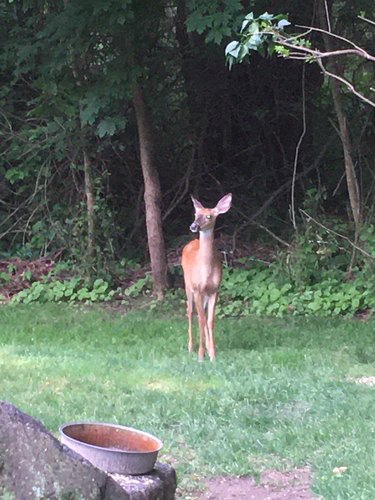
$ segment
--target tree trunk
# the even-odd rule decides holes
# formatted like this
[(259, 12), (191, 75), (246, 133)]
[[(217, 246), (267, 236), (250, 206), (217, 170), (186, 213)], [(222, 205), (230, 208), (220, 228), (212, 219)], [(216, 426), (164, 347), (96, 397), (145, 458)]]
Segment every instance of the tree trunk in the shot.
[(161, 206), (161, 190), (159, 178), (154, 159), (154, 139), (153, 137), (150, 113), (145, 103), (142, 88), (138, 85), (134, 88), (133, 100), (138, 130), (140, 157), (141, 165), (144, 181), (144, 194), (146, 217), (146, 224), (149, 252), (150, 256), (154, 293), (159, 301), (164, 297), (164, 292), (167, 287), (167, 261), (163, 231), (162, 225)]
[(90, 268), (94, 265), (95, 250), (95, 209), (94, 207), (95, 203), (95, 199), (92, 182), (91, 167), (91, 162), (85, 149), (83, 155), (84, 177), (84, 185), (86, 198), (87, 214), (87, 223), (88, 233), (87, 242), (88, 256)]
[[(360, 231), (362, 222), (362, 216), (360, 190), (358, 181), (352, 156), (352, 149), (347, 118), (345, 113), (340, 84), (337, 80), (331, 78), (330, 83), (334, 106), (337, 117), (342, 145), (344, 154), (345, 170), (349, 199), (355, 227), (355, 245), (358, 245)], [(320, 0), (318, 4), (318, 12), (320, 24), (322, 29), (329, 31), (329, 24), (327, 18), (326, 5), (325, 0)], [(331, 37), (327, 34), (323, 34), (323, 39), (326, 51), (330, 52), (334, 50)], [(339, 66), (333, 57), (328, 64), (330, 68), (335, 74), (340, 75), (341, 73)], [(351, 272), (355, 258), (355, 252), (353, 252), (352, 260), (350, 265), (349, 272)]]

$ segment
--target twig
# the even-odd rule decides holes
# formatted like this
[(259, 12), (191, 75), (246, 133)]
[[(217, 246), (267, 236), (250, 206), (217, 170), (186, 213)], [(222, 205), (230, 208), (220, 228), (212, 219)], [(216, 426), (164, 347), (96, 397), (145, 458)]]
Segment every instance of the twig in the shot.
[(295, 208), (295, 189), (297, 166), (299, 157), (299, 153), (302, 142), (306, 133), (306, 113), (305, 90), (305, 64), (302, 70), (302, 117), (303, 127), (302, 132), (298, 141), (295, 152), (294, 160), (292, 181), (291, 192), (291, 214), (293, 227), (296, 231), (297, 225), (296, 226)]
[(328, 32), (331, 33), (331, 25), (330, 21), (329, 12), (327, 1), (328, 0), (324, 0), (324, 4), (326, 16), (328, 29)]
[(317, 61), (322, 70), (325, 75), (337, 80), (342, 83), (349, 88), (350, 91), (360, 99), (368, 104), (373, 107), (375, 107), (375, 103), (368, 99), (356, 90), (354, 86), (344, 78), (337, 75), (327, 70), (320, 59), (317, 60)]
[(185, 174), (183, 178), (179, 183), (179, 187), (176, 191), (176, 193), (162, 217), (163, 221), (167, 219), (171, 212), (179, 205), (182, 200), (186, 195), (189, 189), (191, 174), (193, 170), (194, 164), (195, 148), (193, 145), (192, 149), (189, 163)]
[[(328, 148), (332, 142), (334, 138), (333, 134), (324, 145), (321, 149), (318, 155), (313, 163), (303, 171), (296, 175), (296, 180), (297, 180), (308, 174), (311, 171), (317, 168), (320, 163), (322, 159), (325, 155)], [(271, 195), (255, 213), (251, 217), (251, 221), (255, 220), (274, 200), (278, 196), (286, 190), (290, 185), (290, 179), (289, 179), (277, 189)]]
[(375, 22), (363, 16), (358, 15), (358, 18), (375, 26)]
[(290, 244), (278, 236), (268, 228), (265, 226), (255, 221), (251, 221), (251, 225), (252, 224), (258, 227), (266, 232), (280, 243), (288, 248), (290, 247)]
[[(368, 58), (371, 60), (375, 60), (375, 57), (369, 54), (362, 48), (350, 40), (346, 38), (326, 30), (320, 28), (310, 27), (309, 28), (312, 32), (313, 31), (319, 32), (325, 34), (342, 41), (353, 47), (354, 47), (356, 53), (360, 53), (361, 57)], [(305, 29), (309, 27), (307, 27), (302, 25), (295, 25), (298, 27)], [(335, 56), (336, 54), (337, 56), (336, 52), (343, 52), (339, 50), (340, 51), (333, 51)]]
[(234, 207), (235, 211), (242, 217), (247, 220), (248, 223), (256, 226), (268, 233), (271, 236), (279, 242), (285, 246), (289, 248), (290, 244), (278, 236), (269, 229), (261, 224), (255, 221), (250, 217), (245, 214), (242, 210), (236, 207)]
[(334, 230), (329, 228), (315, 219), (304, 210), (300, 208), (300, 211), (307, 219), (312, 221), (317, 225), (328, 232), (333, 234), (338, 237), (345, 240), (346, 241), (356, 250), (357, 250), (367, 257), (373, 260), (375, 260), (375, 256), (372, 255), (367, 252), (353, 242), (346, 236), (341, 234)]

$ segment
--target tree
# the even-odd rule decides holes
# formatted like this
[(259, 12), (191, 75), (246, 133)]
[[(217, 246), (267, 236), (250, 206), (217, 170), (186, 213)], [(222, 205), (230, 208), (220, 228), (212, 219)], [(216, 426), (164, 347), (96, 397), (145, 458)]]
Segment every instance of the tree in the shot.
[(167, 287), (167, 261), (162, 226), (161, 202), (162, 196), (159, 178), (157, 170), (155, 166), (155, 142), (153, 136), (153, 131), (151, 118), (146, 104), (144, 99), (143, 90), (138, 84), (134, 89), (133, 101), (137, 120), (140, 150), (140, 158), (143, 174), (145, 188), (144, 195), (146, 214), (146, 223), (151, 264), (152, 273), (154, 282), (154, 292), (159, 300), (163, 298), (164, 291)]
[[(227, 47), (225, 53), (230, 66), (235, 62), (242, 62), (253, 51), (268, 55), (277, 54), (287, 58), (302, 60), (306, 62), (317, 62), (323, 72), (331, 81), (331, 90), (343, 148), (345, 169), (349, 199), (355, 227), (354, 248), (352, 259), (349, 269), (351, 273), (355, 259), (355, 249), (358, 244), (363, 217), (360, 190), (352, 154), (352, 149), (348, 126), (348, 122), (342, 97), (341, 85), (345, 86), (351, 92), (365, 103), (375, 107), (375, 103), (366, 97), (343, 77), (343, 67), (338, 64), (338, 58), (351, 54), (375, 63), (375, 57), (346, 38), (332, 33), (327, 2), (320, 0), (318, 4), (318, 17), (321, 27), (317, 29), (304, 26), (300, 27), (306, 30), (301, 34), (286, 34), (284, 30), (290, 24), (285, 15), (274, 15), (266, 13), (257, 18), (251, 13), (246, 16), (242, 24), (239, 40), (230, 42)], [(318, 48), (312, 48), (311, 42), (304, 37), (311, 32), (322, 32), (325, 51)], [(334, 45), (339, 39), (351, 48), (337, 49)], [(324, 63), (328, 58), (328, 68)]]
[[(167, 284), (167, 264), (161, 215), (162, 197), (156, 165), (151, 150), (156, 149), (151, 144), (153, 134), (151, 121), (140, 82), (147, 82), (148, 87), (153, 84), (149, 71), (155, 43), (161, 35), (160, 20), (164, 13), (162, 2), (122, 1), (98, 2), (71, 0), (60, 2), (32, 2), (26, 8), (18, 1), (8, 8), (9, 20), (14, 10), (16, 21), (8, 30), (9, 37), (6, 54), (12, 52), (18, 56), (12, 62), (10, 55), (7, 64), (13, 64), (12, 71), (18, 80), (34, 91), (26, 101), (30, 114), (47, 124), (52, 122), (60, 124), (54, 134), (66, 149), (74, 177), (77, 163), (81, 172), (86, 200), (86, 254), (92, 270), (97, 271), (95, 261), (101, 257), (103, 242), (95, 235), (99, 230), (101, 215), (98, 211), (98, 186), (101, 182), (101, 169), (98, 164), (97, 155), (98, 141), (104, 141), (124, 131), (129, 120), (127, 116), (133, 104), (136, 112), (140, 157), (145, 187), (145, 203), (148, 239), (155, 293), (160, 299)], [(19, 164), (17, 172), (20, 179), (25, 177), (25, 164)], [(36, 162), (30, 170), (33, 176), (37, 167)], [(6, 176), (10, 179), (11, 169), (7, 168)], [(23, 37), (28, 41), (22, 40), (23, 46), (18, 42)], [(49, 136), (48, 147), (52, 144)]]

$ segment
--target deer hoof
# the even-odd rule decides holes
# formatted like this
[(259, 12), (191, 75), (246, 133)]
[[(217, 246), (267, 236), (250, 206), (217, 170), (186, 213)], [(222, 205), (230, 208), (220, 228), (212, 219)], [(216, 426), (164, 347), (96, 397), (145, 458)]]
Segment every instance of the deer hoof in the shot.
[(216, 355), (215, 351), (211, 351), (209, 354), (209, 355), (211, 362), (215, 362), (216, 360)]

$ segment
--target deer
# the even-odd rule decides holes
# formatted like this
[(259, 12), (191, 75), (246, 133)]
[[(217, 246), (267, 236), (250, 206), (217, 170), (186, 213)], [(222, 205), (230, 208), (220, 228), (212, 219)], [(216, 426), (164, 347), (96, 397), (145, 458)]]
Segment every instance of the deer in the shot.
[(218, 215), (226, 213), (230, 209), (233, 195), (229, 193), (222, 197), (214, 208), (205, 208), (198, 200), (191, 196), (195, 212), (195, 218), (189, 229), (194, 233), (199, 232), (199, 239), (192, 240), (183, 248), (181, 264), (182, 265), (185, 285), (188, 325), (188, 352), (194, 352), (193, 327), (193, 314), (195, 306), (198, 317), (199, 329), (199, 341), (198, 360), (203, 362), (206, 348), (211, 362), (216, 360), (216, 350), (214, 334), (215, 311), (217, 302), (218, 292), (222, 279), (222, 267), (221, 254), (214, 246), (214, 229)]

